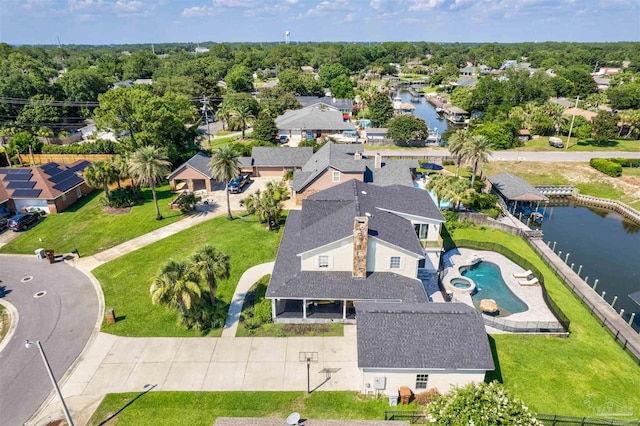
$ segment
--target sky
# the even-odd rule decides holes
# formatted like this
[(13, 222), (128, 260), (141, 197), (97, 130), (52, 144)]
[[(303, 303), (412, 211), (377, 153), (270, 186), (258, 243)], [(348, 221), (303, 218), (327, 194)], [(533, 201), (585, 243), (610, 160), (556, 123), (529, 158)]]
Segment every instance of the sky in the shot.
[(313, 0), (0, 0), (0, 41), (12, 44), (56, 44), (59, 39), (62, 44), (106, 44), (184, 42), (285, 42), (285, 31), (290, 31), (290, 42), (315, 41), (325, 42), (338, 41), (356, 42), (397, 41), (471, 42), (572, 41), (640, 41), (640, 0)]

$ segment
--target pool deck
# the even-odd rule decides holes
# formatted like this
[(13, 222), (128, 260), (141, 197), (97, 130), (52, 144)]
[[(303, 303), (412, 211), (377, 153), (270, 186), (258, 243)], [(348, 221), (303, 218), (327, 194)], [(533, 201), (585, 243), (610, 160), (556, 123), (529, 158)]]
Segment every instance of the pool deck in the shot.
[[(445, 282), (453, 276), (458, 276), (458, 268), (465, 265), (469, 265), (469, 260), (472, 255), (476, 254), (483, 260), (494, 263), (500, 267), (502, 278), (512, 292), (528, 306), (528, 310), (524, 312), (514, 314), (500, 318), (505, 320), (523, 322), (531, 321), (550, 322), (557, 320), (544, 301), (542, 293), (542, 288), (540, 285), (530, 286), (522, 286), (518, 284), (519, 279), (513, 277), (513, 273), (520, 273), (525, 270), (504, 256), (496, 252), (476, 250), (460, 248), (447, 251), (443, 256), (443, 263), (446, 270), (441, 281)], [(459, 292), (454, 292), (454, 299), (473, 307), (472, 297), (468, 294)]]

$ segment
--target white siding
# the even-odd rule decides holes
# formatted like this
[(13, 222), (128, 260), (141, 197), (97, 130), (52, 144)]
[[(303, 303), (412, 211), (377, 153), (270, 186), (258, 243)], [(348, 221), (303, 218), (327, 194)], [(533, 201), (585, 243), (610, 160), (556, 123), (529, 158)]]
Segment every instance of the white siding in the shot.
[[(375, 393), (374, 380), (375, 377), (386, 377), (386, 389), (378, 392), (387, 395), (391, 394), (396, 395), (400, 386), (407, 386), (415, 393), (419, 393), (435, 387), (442, 394), (446, 392), (453, 386), (463, 386), (472, 382), (480, 382), (484, 381), (486, 371), (482, 370), (461, 371), (453, 370), (399, 370), (389, 369), (383, 370), (363, 369), (363, 393)], [(417, 374), (429, 374), (427, 389), (415, 389)]]
[[(321, 248), (308, 252), (301, 256), (301, 270), (310, 271), (315, 271), (320, 270), (325, 271), (329, 270), (336, 271), (352, 271), (353, 244), (351, 238), (350, 239), (335, 242)], [(330, 257), (330, 268), (318, 268), (318, 255), (326, 255)]]

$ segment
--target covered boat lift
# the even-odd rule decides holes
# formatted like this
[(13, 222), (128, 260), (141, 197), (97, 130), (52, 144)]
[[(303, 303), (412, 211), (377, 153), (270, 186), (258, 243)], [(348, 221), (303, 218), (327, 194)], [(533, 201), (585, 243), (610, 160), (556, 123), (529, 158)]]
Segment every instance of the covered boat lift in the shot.
[(544, 203), (545, 210), (550, 199), (533, 186), (521, 178), (506, 172), (504, 172), (488, 178), (493, 192), (503, 199), (506, 205), (507, 209), (515, 215), (519, 207), (526, 215), (533, 215), (537, 219), (542, 217), (544, 210), (542, 214), (538, 213), (540, 203)]

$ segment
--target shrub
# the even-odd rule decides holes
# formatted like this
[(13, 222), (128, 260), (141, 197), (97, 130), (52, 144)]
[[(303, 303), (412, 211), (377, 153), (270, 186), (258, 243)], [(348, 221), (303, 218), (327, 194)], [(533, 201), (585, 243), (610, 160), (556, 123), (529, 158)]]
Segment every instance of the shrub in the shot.
[(254, 305), (254, 318), (260, 323), (268, 323), (272, 321), (271, 301), (268, 299), (262, 299)]
[(415, 401), (418, 405), (422, 405), (426, 406), (437, 399), (441, 396), (436, 388), (431, 388), (424, 392), (419, 393), (415, 395)]
[(137, 204), (142, 202), (143, 198), (141, 190), (137, 187), (127, 186), (128, 187), (113, 189), (109, 194), (109, 206), (116, 208), (123, 208), (130, 207)]
[(472, 424), (481, 425), (507, 425), (511, 424), (536, 426), (542, 424), (529, 412), (527, 407), (519, 400), (508, 394), (501, 385), (494, 381), (490, 383), (472, 383), (463, 387), (454, 388), (441, 397), (429, 404), (427, 410), (432, 420), (440, 426), (454, 425), (467, 426)]
[(616, 162), (612, 161), (608, 159), (600, 158), (594, 158), (590, 160), (590, 166), (603, 173), (609, 176), (614, 177), (618, 177), (622, 175), (622, 166)]
[(455, 164), (454, 160), (443, 160), (442, 163), (443, 166), (453, 165)]
[(94, 142), (87, 142), (79, 144), (63, 145), (44, 145), (42, 148), (42, 153), (59, 154), (118, 154), (124, 151), (122, 145), (117, 142), (107, 140), (99, 139)]
[(201, 197), (197, 196), (191, 192), (187, 192), (178, 200), (177, 204), (179, 208), (182, 213), (190, 212), (194, 210), (197, 203), (201, 201)]
[(622, 167), (640, 167), (640, 159), (624, 158), (611, 158), (609, 160), (618, 164)]

